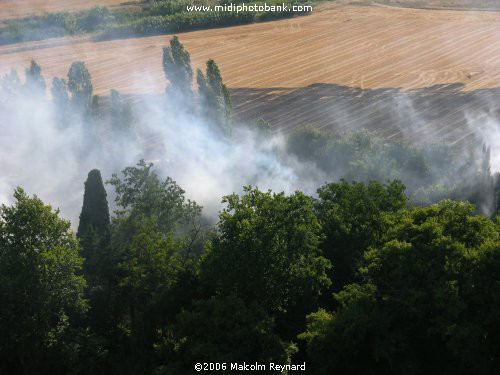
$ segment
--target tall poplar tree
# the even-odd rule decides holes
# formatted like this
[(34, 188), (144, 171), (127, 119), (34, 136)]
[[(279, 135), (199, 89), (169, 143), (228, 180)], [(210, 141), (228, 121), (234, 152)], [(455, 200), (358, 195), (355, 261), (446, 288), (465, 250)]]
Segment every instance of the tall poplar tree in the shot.
[(200, 100), (201, 112), (210, 123), (216, 124), (227, 132), (229, 131), (230, 119), (232, 105), (229, 91), (223, 82), (219, 68), (213, 59), (209, 59), (206, 64), (206, 72), (205, 76), (199, 68), (197, 74), (197, 81)]
[(69, 121), (68, 117), (70, 112), (70, 99), (68, 95), (67, 86), (66, 82), (63, 78), (54, 77), (52, 82), (52, 86), (51, 90), (53, 105), (54, 105), (56, 121), (60, 127), (64, 127)]
[(190, 55), (179, 40), (177, 36), (174, 36), (170, 41), (170, 46), (163, 48), (163, 67), (166, 78), (170, 83), (166, 91), (169, 98), (184, 101), (189, 106), (192, 100), (192, 85), (193, 73), (191, 65)]
[(25, 85), (26, 92), (32, 95), (36, 95), (38, 97), (45, 98), (45, 92), (46, 86), (45, 81), (41, 74), (41, 69), (40, 65), (33, 60), (31, 60), (30, 68), (25, 69), (26, 80)]
[(75, 107), (85, 115), (90, 115), (92, 106), (93, 95), (93, 87), (90, 73), (83, 62), (74, 62), (71, 66), (68, 75), (67, 88), (72, 95), (71, 99)]

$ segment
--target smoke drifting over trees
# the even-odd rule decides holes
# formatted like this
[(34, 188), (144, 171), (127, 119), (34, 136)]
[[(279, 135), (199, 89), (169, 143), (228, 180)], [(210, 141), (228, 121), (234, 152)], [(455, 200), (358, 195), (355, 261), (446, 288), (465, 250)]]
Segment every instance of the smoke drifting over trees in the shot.
[[(22, 84), (14, 70), (2, 78), (2, 149), (3, 186), (0, 195), (5, 202), (16, 185), (24, 186), (61, 207), (63, 213), (74, 220), (78, 214), (82, 178), (87, 171), (97, 167), (107, 176), (141, 159), (153, 161), (160, 175), (168, 175), (178, 180), (187, 192), (206, 207), (205, 212), (213, 217), (220, 207), (217, 197), (240, 191), (245, 184), (289, 192), (300, 189), (311, 195), (322, 182), (341, 179), (361, 181), (399, 179), (406, 185), (413, 201), (426, 205), (446, 197), (472, 200), (481, 212), (492, 214), (495, 210), (494, 180), (489, 170), (491, 155), (479, 148), (465, 155), (456, 153), (451, 147), (420, 142), (419, 146), (386, 141), (366, 132), (335, 134), (302, 128), (287, 136), (266, 134), (262, 120), (253, 127), (231, 124), (231, 98), (215, 61), (208, 60), (205, 73), (199, 70), (194, 78), (189, 54), (175, 36), (164, 49), (163, 66), (167, 80), (165, 97), (152, 96), (131, 101), (113, 90), (108, 98), (93, 97), (91, 75), (83, 62), (75, 62), (69, 69), (68, 76), (54, 79), (51, 86), (51, 100), (44, 97), (43, 69), (34, 61), (26, 71), (26, 82)], [(198, 88), (193, 90), (193, 78)], [(19, 173), (22, 168), (27, 169), (26, 173)]]
[[(287, 135), (275, 133), (263, 118), (248, 126), (231, 122), (231, 98), (216, 61), (208, 59), (205, 72), (197, 71), (195, 90), (189, 54), (176, 37), (164, 49), (163, 66), (167, 82), (165, 95), (133, 101), (114, 90), (104, 100), (93, 95), (91, 74), (83, 62), (72, 63), (67, 77), (53, 79), (50, 100), (46, 98), (42, 67), (32, 61), (23, 83), (14, 71), (1, 78), (0, 200), (5, 203), (0, 209), (0, 324), (0, 372), (34, 374), (192, 374), (195, 362), (272, 362), (290, 366), (307, 362), (308, 373), (382, 374), (421, 373), (488, 374), (499, 366), (499, 260), (498, 181), (491, 171), (491, 148), (486, 144), (464, 156), (448, 146), (387, 141), (365, 131), (336, 134), (304, 126)], [(72, 219), (76, 236), (64, 219), (41, 199), (61, 208), (62, 215)]]

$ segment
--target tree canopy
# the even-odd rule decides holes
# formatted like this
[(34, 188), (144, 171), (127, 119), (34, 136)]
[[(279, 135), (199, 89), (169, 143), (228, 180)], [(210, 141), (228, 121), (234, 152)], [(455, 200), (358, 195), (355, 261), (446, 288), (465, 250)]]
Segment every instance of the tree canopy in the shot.
[(74, 353), (69, 354), (66, 347), (74, 344), (72, 334), (74, 326), (87, 309), (87, 304), (83, 296), (86, 283), (81, 273), (82, 258), (78, 255), (78, 243), (70, 228), (70, 223), (60, 218), (57, 211), (45, 205), (36, 197), (31, 198), (19, 187), (14, 194), (15, 204), (11, 207), (3, 205), (0, 209), (0, 327), (2, 334), (0, 340), (1, 373), (21, 373), (28, 374), (51, 373), (67, 373)]
[[(499, 282), (497, 265), (500, 247), (498, 227), (485, 217), (471, 215), (474, 207), (466, 203), (445, 201), (428, 207), (403, 210), (385, 217), (382, 224), (384, 229), (381, 243), (365, 252), (365, 263), (360, 269), (364, 281), (348, 285), (334, 296), (341, 307), (331, 314), (322, 309), (308, 317), (308, 330), (300, 336), (308, 342), (308, 351), (317, 374), (341, 373), (346, 374), (369, 373), (375, 374), (422, 373), (488, 374), (498, 367), (498, 325), (491, 320), (498, 310), (498, 297), (491, 295), (497, 292)], [(487, 277), (491, 283), (489, 287), (483, 283)]]
[(243, 196), (234, 195), (226, 196), (222, 201), (228, 205), (221, 213), (217, 234), (208, 245), (208, 251), (202, 266), (205, 277), (218, 293), (225, 295), (232, 293), (248, 303), (257, 302), (266, 307), (269, 311), (284, 310), (295, 303), (300, 296), (310, 293), (319, 295), (322, 289), (330, 283), (325, 271), (330, 267), (329, 262), (321, 256), (319, 246), (321, 239), (321, 226), (314, 215), (312, 199), (299, 192), (289, 196), (282, 193), (274, 194), (247, 187)]

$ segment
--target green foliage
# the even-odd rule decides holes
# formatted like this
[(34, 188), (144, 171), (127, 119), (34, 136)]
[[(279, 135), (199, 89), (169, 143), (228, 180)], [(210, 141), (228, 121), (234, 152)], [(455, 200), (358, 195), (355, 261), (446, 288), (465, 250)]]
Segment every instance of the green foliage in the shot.
[(315, 161), (321, 154), (325, 148), (329, 140), (328, 134), (311, 126), (304, 126), (304, 127), (296, 129), (290, 134), (287, 140), (286, 148), (287, 152), (298, 157), (299, 159), (307, 161)]
[(152, 169), (152, 165), (141, 161), (137, 166), (124, 169), (121, 176), (114, 175), (109, 182), (115, 189), (117, 205), (119, 209), (115, 214), (111, 229), (112, 237), (110, 260), (110, 295), (108, 299), (111, 303), (108, 342), (110, 354), (110, 362), (113, 369), (121, 373), (142, 373), (152, 368), (155, 361), (153, 346), (159, 339), (158, 333), (190, 300), (190, 293), (183, 288), (196, 286), (193, 276), (201, 249), (201, 225), (199, 219), (201, 208), (194, 202), (185, 199), (183, 190), (171, 179), (160, 180)]
[(142, 309), (151, 304), (157, 303), (163, 296), (164, 290), (172, 286), (175, 280), (175, 276), (180, 268), (180, 259), (177, 258), (179, 244), (176, 243), (171, 236), (166, 238), (156, 231), (153, 226), (145, 226), (135, 235), (127, 250), (126, 258), (119, 266), (123, 271), (123, 277), (120, 283), (120, 287), (126, 289), (129, 298), (129, 302), (138, 308)]
[(83, 62), (74, 62), (71, 66), (68, 75), (67, 87), (69, 92), (72, 93), (71, 100), (75, 108), (85, 114), (90, 114), (92, 106), (93, 98), (92, 94), (93, 92), (93, 87), (90, 74)]
[(76, 13), (70, 12), (63, 12), (45, 13), (41, 15), (32, 16), (6, 21), (6, 26), (0, 29), (0, 44), (14, 43), (24, 41), (41, 40), (54, 37), (61, 37), (65, 36), (98, 31), (110, 26), (115, 22), (115, 16), (108, 8), (101, 6), (97, 6)]
[(93, 229), (97, 232), (99, 236), (105, 237), (109, 235), (109, 227), (110, 219), (107, 198), (107, 194), (104, 187), (101, 175), (99, 170), (96, 169), (89, 172), (88, 177), (85, 183), (82, 212), (81, 212), (77, 235), (80, 239), (84, 237)]
[(69, 370), (70, 359), (64, 348), (72, 342), (71, 331), (71, 324), (83, 314), (88, 307), (83, 297), (85, 281), (79, 273), (82, 261), (78, 254), (78, 243), (70, 229), (70, 223), (59, 218), (58, 214), (36, 197), (30, 199), (22, 189), (18, 188), (14, 193), (15, 203), (11, 208), (4, 205), (0, 208), (0, 328), (2, 334), (0, 340), (1, 372), (33, 374), (38, 373), (61, 373)]
[(230, 118), (232, 104), (229, 91), (224, 84), (218, 67), (214, 60), (209, 59), (206, 64), (206, 75), (204, 76), (202, 71), (198, 69), (197, 74), (197, 78), (198, 88), (202, 110), (202, 113), (208, 121), (215, 124), (219, 124), (223, 131), (229, 132)]
[[(144, 160), (112, 178), (118, 209), (110, 227), (106, 196), (99, 171), (91, 171), (85, 187), (84, 201), (78, 233), (86, 266), (82, 278), (78, 244), (67, 223), (37, 198), (30, 198), (19, 188), (15, 193), (16, 205), (0, 209), (0, 360), (1, 373), (53, 374), (84, 373), (137, 374), (149, 373), (166, 374), (191, 373), (196, 362), (306, 363), (311, 374), (419, 374), (424, 373), (491, 374), (500, 366), (500, 222), (474, 215), (472, 204), (449, 201), (423, 208), (408, 208), (401, 182), (361, 184), (342, 181), (320, 187), (316, 200), (299, 192), (288, 196), (246, 187), (243, 195), (226, 196), (217, 226), (206, 242), (199, 219), (201, 208), (184, 197), (184, 192), (171, 178), (161, 179)], [(330, 278), (335, 284), (334, 302), (329, 296)], [(83, 298), (86, 277), (88, 284), (86, 291), (90, 304)], [(206, 243), (206, 252), (200, 260), (202, 243)], [(320, 300), (321, 292), (329, 298)]]
[(84, 268), (84, 273), (92, 287), (96, 287), (103, 283), (105, 276), (101, 268), (104, 264), (110, 238), (110, 219), (106, 192), (104, 188), (100, 172), (99, 170), (93, 170), (89, 172), (85, 185), (82, 211), (81, 211), (77, 235), (81, 242), (82, 250), (82, 254), (85, 259)]
[(172, 99), (176, 99), (182, 102), (190, 103), (192, 92), (191, 88), (193, 75), (189, 53), (184, 48), (176, 35), (170, 41), (170, 47), (163, 47), (163, 67), (165, 76), (170, 83), (170, 85), (167, 91), (170, 95)]
[(114, 173), (109, 182), (115, 189), (116, 195), (115, 202), (120, 209), (115, 212), (116, 216), (113, 224), (115, 241), (119, 243), (128, 243), (137, 232), (137, 230), (145, 226), (154, 226), (154, 230), (165, 236), (172, 236), (181, 243), (179, 250), (184, 263), (198, 258), (201, 251), (201, 223), (200, 219), (201, 207), (194, 202), (184, 197), (184, 191), (169, 177), (162, 181), (152, 169), (153, 164), (146, 164), (142, 159), (136, 166), (123, 169), (123, 179)]
[[(195, 363), (226, 363), (228, 371), (231, 363), (237, 362), (258, 363), (267, 364), (271, 362), (282, 364), (290, 363), (290, 354), (296, 351), (295, 347), (282, 341), (273, 331), (273, 320), (269, 318), (264, 309), (254, 303), (247, 305), (239, 298), (232, 295), (225, 297), (220, 296), (193, 302), (192, 308), (179, 314), (171, 329), (165, 333), (162, 344), (157, 347), (162, 358), (167, 359), (167, 364), (158, 369), (157, 374), (181, 374), (192, 373)], [(272, 372), (262, 372), (268, 374)]]
[(262, 139), (267, 139), (271, 136), (272, 132), (270, 124), (262, 118), (258, 118), (255, 124), (255, 129), (257, 132), (259, 138)]
[[(494, 203), (491, 198), (494, 190), (494, 182), (489, 171), (489, 154), (487, 148), (470, 150), (470, 154), (457, 153), (450, 146), (440, 145), (427, 145), (415, 146), (402, 142), (384, 140), (365, 130), (340, 134), (318, 130), (308, 126), (294, 130), (287, 138), (286, 151), (300, 160), (313, 163), (328, 175), (351, 181), (367, 182), (372, 181), (384, 181), (397, 179), (403, 182), (408, 188), (407, 192), (413, 203), (420, 205), (428, 205), (446, 198), (470, 201), (477, 205), (478, 211), (490, 215)], [(457, 175), (464, 177), (457, 180)]]
[[(412, 186), (414, 182), (428, 178), (428, 166), (420, 151), (415, 148), (405, 144), (385, 141), (366, 131), (359, 131), (343, 134), (336, 134), (315, 129), (311, 127), (304, 127), (296, 130), (289, 136), (287, 144), (287, 151), (295, 155), (302, 160), (312, 161), (329, 174), (337, 175), (348, 180), (354, 180), (364, 182), (368, 182), (372, 180), (384, 181), (388, 179), (400, 179)], [(408, 170), (412, 171), (407, 174)]]
[[(48, 13), (41, 15), (6, 21), (6, 26), (0, 28), (0, 44), (16, 43), (22, 41), (40, 40), (53, 37), (59, 37), (76, 34), (97, 32), (100, 37), (105, 38), (123, 37), (172, 33), (207, 28), (235, 25), (280, 18), (303, 14), (308, 12), (282, 12), (276, 11), (250, 12), (208, 11), (187, 11), (186, 6), (199, 5), (223, 5), (228, 3), (224, 0), (214, 1), (169, 0), (165, 1), (142, 2), (139, 7), (109, 9), (102, 6), (97, 6), (75, 13), (66, 12)], [(266, 2), (258, 1), (251, 4), (282, 5), (282, 0), (268, 0)], [(295, 0), (288, 5), (313, 5), (317, 2)]]
[(34, 16), (6, 21), (7, 26), (0, 28), (0, 44), (4, 44), (15, 43), (23, 41), (40, 40), (49, 38), (75, 34), (82, 31), (79, 27), (77, 19), (75, 15), (69, 12), (57, 12), (53, 13), (45, 13), (39, 16)]
[(132, 218), (135, 220), (150, 219), (154, 219), (155, 224), (159, 231), (166, 234), (176, 232), (184, 221), (188, 221), (193, 217), (199, 215), (201, 208), (195, 202), (185, 199), (183, 190), (169, 177), (161, 181), (156, 173), (152, 170), (153, 164), (147, 164), (143, 159), (134, 167), (127, 167), (122, 171), (123, 177), (122, 179), (114, 173), (109, 182), (115, 188), (116, 194), (115, 200), (117, 204), (122, 210), (117, 211), (117, 220), (128, 218)]
[(246, 186), (244, 196), (233, 195), (227, 196), (222, 201), (228, 205), (220, 214), (217, 234), (208, 245), (208, 252), (202, 266), (202, 274), (220, 295), (227, 295), (233, 293), (247, 303), (257, 302), (269, 311), (285, 311), (301, 297), (307, 294), (319, 295), (322, 289), (330, 283), (325, 271), (329, 268), (329, 262), (322, 257), (318, 248), (321, 238), (321, 227), (314, 214), (312, 199), (299, 192), (289, 196), (261, 192)]
[(66, 82), (63, 78), (54, 77), (52, 82), (52, 86), (51, 90), (53, 105), (54, 103), (56, 121), (58, 125), (62, 128), (67, 126), (69, 120), (70, 106), (70, 99), (68, 95), (67, 86)]
[(176, 282), (177, 276), (181, 269), (181, 260), (179, 256), (180, 243), (173, 240), (171, 236), (165, 238), (161, 233), (157, 232), (154, 225), (145, 225), (139, 229), (130, 242), (121, 244), (123, 253), (122, 260), (118, 266), (119, 278), (117, 293), (118, 313), (117, 318), (120, 323), (118, 328), (121, 333), (121, 341), (127, 349), (119, 355), (123, 357), (130, 356), (131, 360), (125, 362), (134, 368), (134, 372), (140, 373), (148, 367), (151, 359), (154, 355), (153, 344), (158, 340), (157, 333), (167, 317), (164, 313), (164, 306), (168, 300), (169, 294)]
[[(487, 218), (471, 215), (473, 208), (470, 204), (445, 201), (429, 207), (405, 210), (384, 217), (383, 224), (385, 229), (381, 244), (366, 253), (366, 265), (360, 269), (364, 277), (362, 283), (349, 285), (335, 297), (341, 306), (335, 314), (328, 314), (321, 311), (310, 316), (308, 330), (301, 337), (308, 341), (308, 352), (314, 362), (318, 374), (337, 373), (351, 374), (364, 373), (380, 374), (419, 373), (489, 374), (497, 368), (500, 360), (498, 348), (498, 298), (491, 293), (497, 293), (498, 277), (497, 260), (500, 249), (498, 228)], [(489, 279), (494, 292), (484, 284), (485, 278)]]
[(322, 243), (323, 254), (334, 264), (330, 274), (334, 284), (334, 290), (338, 291), (344, 286), (356, 280), (356, 272), (359, 267), (365, 251), (371, 246), (377, 245), (380, 241), (383, 234), (382, 219), (385, 214), (405, 208), (407, 201), (405, 193), (405, 187), (398, 181), (394, 181), (386, 185), (373, 181), (368, 184), (358, 183), (349, 183), (342, 181), (338, 183), (330, 183), (318, 189), (318, 198), (315, 203), (316, 214), (323, 227), (323, 232), (326, 236), (326, 240)]
[(43, 99), (45, 98), (45, 81), (41, 74), (41, 67), (33, 60), (31, 60), (30, 68), (25, 70), (26, 80), (24, 88), (27, 92), (31, 94), (39, 97)]
[(95, 6), (90, 9), (83, 14), (79, 19), (79, 24), (80, 28), (88, 32), (91, 32), (102, 28), (112, 23), (114, 18), (111, 12), (107, 7), (101, 6)]

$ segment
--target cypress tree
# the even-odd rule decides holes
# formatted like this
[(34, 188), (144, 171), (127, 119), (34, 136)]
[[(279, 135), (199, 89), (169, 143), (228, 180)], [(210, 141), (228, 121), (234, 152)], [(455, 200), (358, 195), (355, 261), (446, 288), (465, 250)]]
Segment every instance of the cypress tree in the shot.
[(110, 218), (106, 192), (103, 183), (100, 171), (96, 169), (89, 172), (88, 177), (85, 183), (85, 187), (82, 211), (80, 215), (80, 220), (77, 234), (78, 238), (82, 239), (89, 235), (91, 231), (95, 231), (98, 236), (103, 239), (109, 236), (109, 232)]
[(82, 255), (85, 259), (84, 268), (84, 272), (91, 287), (97, 283), (101, 275), (99, 270), (103, 265), (105, 257), (105, 252), (109, 244), (110, 238), (109, 225), (110, 227), (110, 218), (106, 192), (104, 188), (102, 178), (99, 170), (95, 169), (89, 172), (88, 177), (85, 183), (85, 187), (82, 211), (80, 215), (79, 228), (78, 226), (77, 237), (79, 238), (82, 250)]
[(89, 324), (95, 332), (106, 337), (113, 326), (112, 318), (114, 305), (113, 292), (113, 272), (116, 264), (112, 255), (110, 243), (110, 218), (106, 192), (103, 183), (100, 171), (95, 169), (89, 172), (85, 185), (83, 204), (77, 235), (80, 241), (81, 254), (84, 259), (83, 268), (83, 273), (86, 279), (88, 287), (86, 293), (91, 308), (88, 317)]

